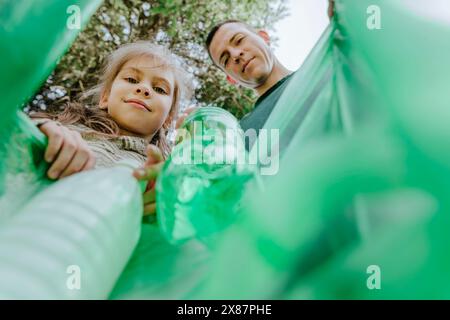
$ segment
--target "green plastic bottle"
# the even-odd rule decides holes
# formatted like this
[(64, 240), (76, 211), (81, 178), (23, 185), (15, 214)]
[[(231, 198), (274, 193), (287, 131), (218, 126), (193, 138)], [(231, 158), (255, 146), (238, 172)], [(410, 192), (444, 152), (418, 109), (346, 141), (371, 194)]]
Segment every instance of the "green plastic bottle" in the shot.
[(161, 230), (166, 239), (173, 244), (178, 244), (190, 239), (196, 238), (208, 244), (213, 244), (219, 232), (235, 221), (238, 215), (241, 199), (247, 183), (254, 175), (254, 168), (248, 165), (247, 154), (244, 145), (243, 132), (234, 116), (223, 109), (215, 107), (203, 107), (193, 112), (184, 122), (178, 133), (178, 142), (165, 164), (157, 183), (157, 219)]

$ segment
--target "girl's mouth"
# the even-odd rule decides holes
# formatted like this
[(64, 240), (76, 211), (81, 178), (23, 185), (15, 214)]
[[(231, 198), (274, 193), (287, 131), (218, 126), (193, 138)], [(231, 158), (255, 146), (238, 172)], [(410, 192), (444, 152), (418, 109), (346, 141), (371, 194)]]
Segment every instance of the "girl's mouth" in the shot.
[(151, 111), (151, 110), (148, 105), (144, 102), (138, 99), (128, 99), (130, 100), (125, 100), (125, 102), (137, 108), (147, 111)]

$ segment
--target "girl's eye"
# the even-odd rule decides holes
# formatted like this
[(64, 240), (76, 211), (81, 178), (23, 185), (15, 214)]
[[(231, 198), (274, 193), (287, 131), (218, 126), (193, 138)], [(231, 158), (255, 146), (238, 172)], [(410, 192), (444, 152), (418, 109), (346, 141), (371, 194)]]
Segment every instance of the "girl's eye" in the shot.
[(159, 87), (154, 87), (154, 89), (157, 93), (162, 94), (167, 94), (165, 90), (163, 88)]
[(226, 67), (228, 63), (229, 59), (228, 56), (224, 62), (224, 66)]
[(239, 38), (239, 40), (237, 42), (238, 45), (241, 43), (244, 38), (245, 37), (243, 37)]
[(130, 83), (136, 84), (139, 82), (137, 80), (131, 77), (127, 77), (126, 80)]

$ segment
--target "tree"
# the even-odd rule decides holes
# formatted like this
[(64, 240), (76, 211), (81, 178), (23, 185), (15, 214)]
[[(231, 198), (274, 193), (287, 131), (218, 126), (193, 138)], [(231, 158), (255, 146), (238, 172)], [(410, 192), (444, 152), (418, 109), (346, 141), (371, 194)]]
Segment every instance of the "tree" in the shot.
[(204, 47), (204, 41), (208, 32), (216, 23), (228, 19), (239, 19), (247, 22), (256, 28), (264, 28), (273, 31), (273, 24), (287, 15), (286, 0), (152, 0), (148, 1), (136, 0), (106, 0), (80, 34), (67, 53), (62, 58), (54, 72), (47, 80), (33, 100), (25, 107), (25, 111), (44, 109), (55, 111), (64, 108), (65, 102), (75, 100), (78, 94), (95, 85), (98, 81), (100, 68), (106, 56), (121, 44), (139, 40), (149, 40), (169, 47), (180, 59), (185, 67), (193, 76), (195, 102), (201, 104), (212, 104), (225, 108), (239, 118), (250, 111), (255, 101), (255, 96), (251, 90), (235, 87), (228, 85), (222, 72), (213, 66)]

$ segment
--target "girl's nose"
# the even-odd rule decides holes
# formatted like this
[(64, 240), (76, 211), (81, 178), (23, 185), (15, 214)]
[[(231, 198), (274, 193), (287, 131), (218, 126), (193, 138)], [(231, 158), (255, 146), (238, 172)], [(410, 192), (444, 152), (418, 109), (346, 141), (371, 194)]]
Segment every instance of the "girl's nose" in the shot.
[(150, 94), (149, 88), (148, 90), (146, 87), (139, 87), (136, 89), (136, 93), (138, 94), (142, 94), (146, 97), (148, 97)]

